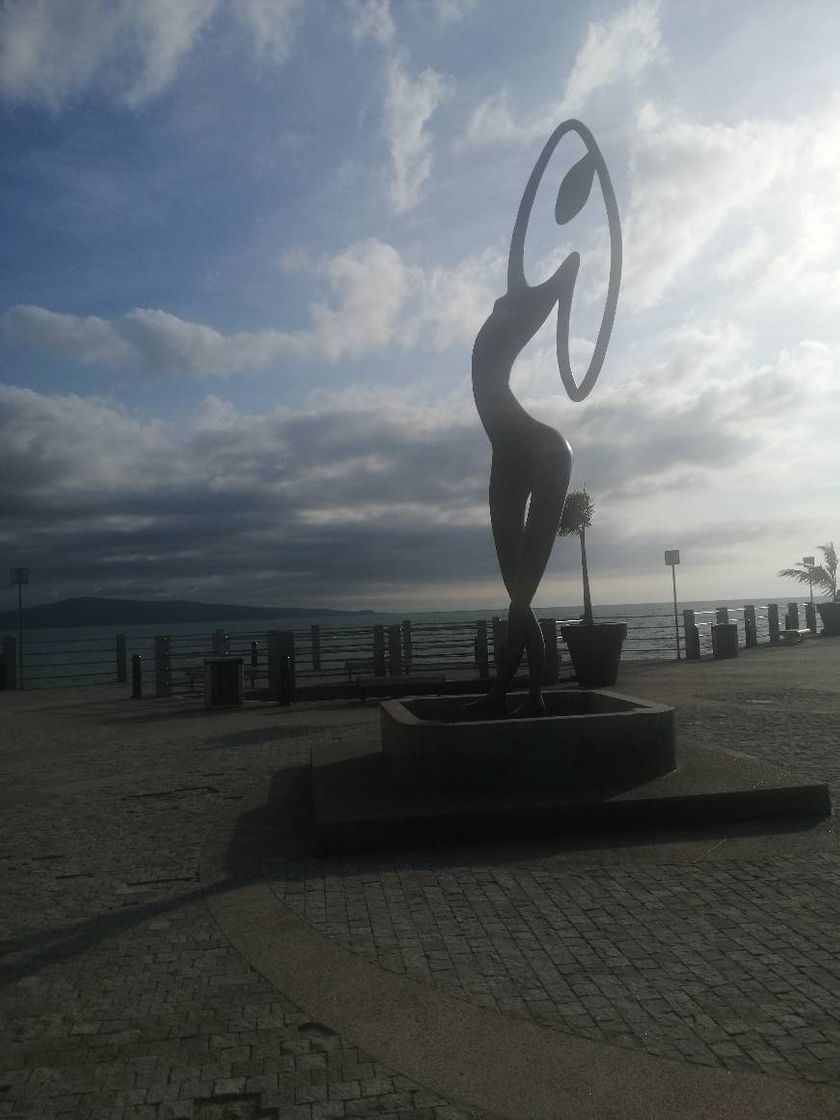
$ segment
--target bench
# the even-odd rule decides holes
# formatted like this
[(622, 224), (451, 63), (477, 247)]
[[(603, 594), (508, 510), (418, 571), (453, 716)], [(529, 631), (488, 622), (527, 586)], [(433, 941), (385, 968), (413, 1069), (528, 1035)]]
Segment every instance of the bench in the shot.
[(788, 644), (798, 644), (804, 639), (812, 636), (812, 631), (808, 627), (799, 629), (791, 628), (781, 629), (780, 634), (781, 638)]

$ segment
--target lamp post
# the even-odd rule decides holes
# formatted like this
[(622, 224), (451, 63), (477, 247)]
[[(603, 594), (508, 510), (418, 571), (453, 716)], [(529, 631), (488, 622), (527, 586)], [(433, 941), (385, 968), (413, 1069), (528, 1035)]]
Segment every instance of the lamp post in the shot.
[(10, 569), (10, 585), (18, 587), (18, 687), (23, 690), (23, 638), (22, 615), (22, 586), (29, 583), (29, 569), (22, 567), (15, 567)]
[(664, 555), (665, 557), (665, 564), (671, 567), (672, 573), (674, 613), (677, 660), (681, 659), (678, 613), (677, 597), (675, 577), (675, 568), (680, 562), (680, 554), (679, 550), (666, 550)]

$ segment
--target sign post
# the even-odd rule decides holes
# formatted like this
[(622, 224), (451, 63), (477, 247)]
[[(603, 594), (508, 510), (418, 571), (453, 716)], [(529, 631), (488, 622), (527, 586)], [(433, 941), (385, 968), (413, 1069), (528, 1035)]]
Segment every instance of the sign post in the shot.
[(24, 686), (23, 669), (23, 638), (22, 615), (22, 586), (29, 583), (29, 569), (22, 567), (12, 567), (10, 571), (10, 586), (17, 586), (18, 590), (18, 687), (22, 690)]
[(665, 564), (671, 567), (672, 573), (674, 613), (676, 643), (677, 659), (681, 659), (680, 639), (679, 630), (677, 597), (675, 575), (675, 568), (680, 562), (680, 554), (679, 550), (666, 550), (664, 555), (665, 557)]

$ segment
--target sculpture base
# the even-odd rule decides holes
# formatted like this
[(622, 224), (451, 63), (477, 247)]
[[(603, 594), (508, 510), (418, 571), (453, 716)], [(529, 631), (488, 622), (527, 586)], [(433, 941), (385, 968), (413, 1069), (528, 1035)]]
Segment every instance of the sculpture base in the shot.
[(561, 788), (567, 789), (606, 784), (635, 784), (669, 772), (675, 767), (674, 708), (608, 691), (575, 689), (545, 692), (547, 715), (535, 718), (490, 719), (476, 715), (470, 706), (480, 697), (428, 697), (388, 701), (381, 705), (381, 738), (383, 759), (395, 785), (410, 790), (421, 788), (455, 791)]
[(750, 822), (787, 822), (773, 825), (755, 824), (756, 830), (802, 827), (802, 818), (820, 818), (832, 812), (828, 787), (787, 773), (756, 759), (715, 748), (697, 748), (680, 754), (680, 766), (670, 773), (632, 787), (588, 787), (577, 790), (523, 790), (458, 793), (423, 790), (399, 790), (391, 782), (378, 744), (374, 743), (326, 743), (312, 749), (312, 816), (314, 844), (320, 855), (445, 847), (477, 843), (614, 833), (713, 828)]

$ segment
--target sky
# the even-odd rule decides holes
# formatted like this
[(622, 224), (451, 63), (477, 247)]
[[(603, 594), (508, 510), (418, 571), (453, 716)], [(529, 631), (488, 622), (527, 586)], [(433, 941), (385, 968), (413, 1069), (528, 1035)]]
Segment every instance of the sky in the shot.
[[(625, 261), (616, 322), (600, 379), (584, 403), (570, 402), (559, 379), (550, 320), (514, 365), (512, 388), (529, 413), (565, 434), (574, 451), (573, 489), (586, 488), (596, 507), (587, 545), (594, 603), (668, 601), (672, 585), (663, 550), (680, 548), (679, 598), (795, 597), (799, 587), (775, 574), (840, 535), (836, 480), (840, 349), (840, 9), (835, 0), (629, 0), (61, 0), (5, 0), (0, 20), (0, 564), (31, 568), (30, 603), (87, 595), (400, 610), (499, 608), (506, 603), (490, 534), (487, 491), (491, 450), (472, 401), (469, 358), (476, 332), (505, 288), (508, 246), (520, 198), (534, 162), (557, 123), (578, 116), (594, 133), (610, 171), (621, 218)], [(526, 240), (526, 276), (537, 284), (573, 249), (583, 259), (572, 314), (572, 355), (580, 378), (589, 360), (605, 296), (608, 263), (603, 202), (595, 189), (579, 217), (561, 228), (552, 219), (558, 184), (582, 152), (570, 136), (549, 163)], [(578, 605), (582, 597), (577, 540), (558, 539), (535, 605)]]

